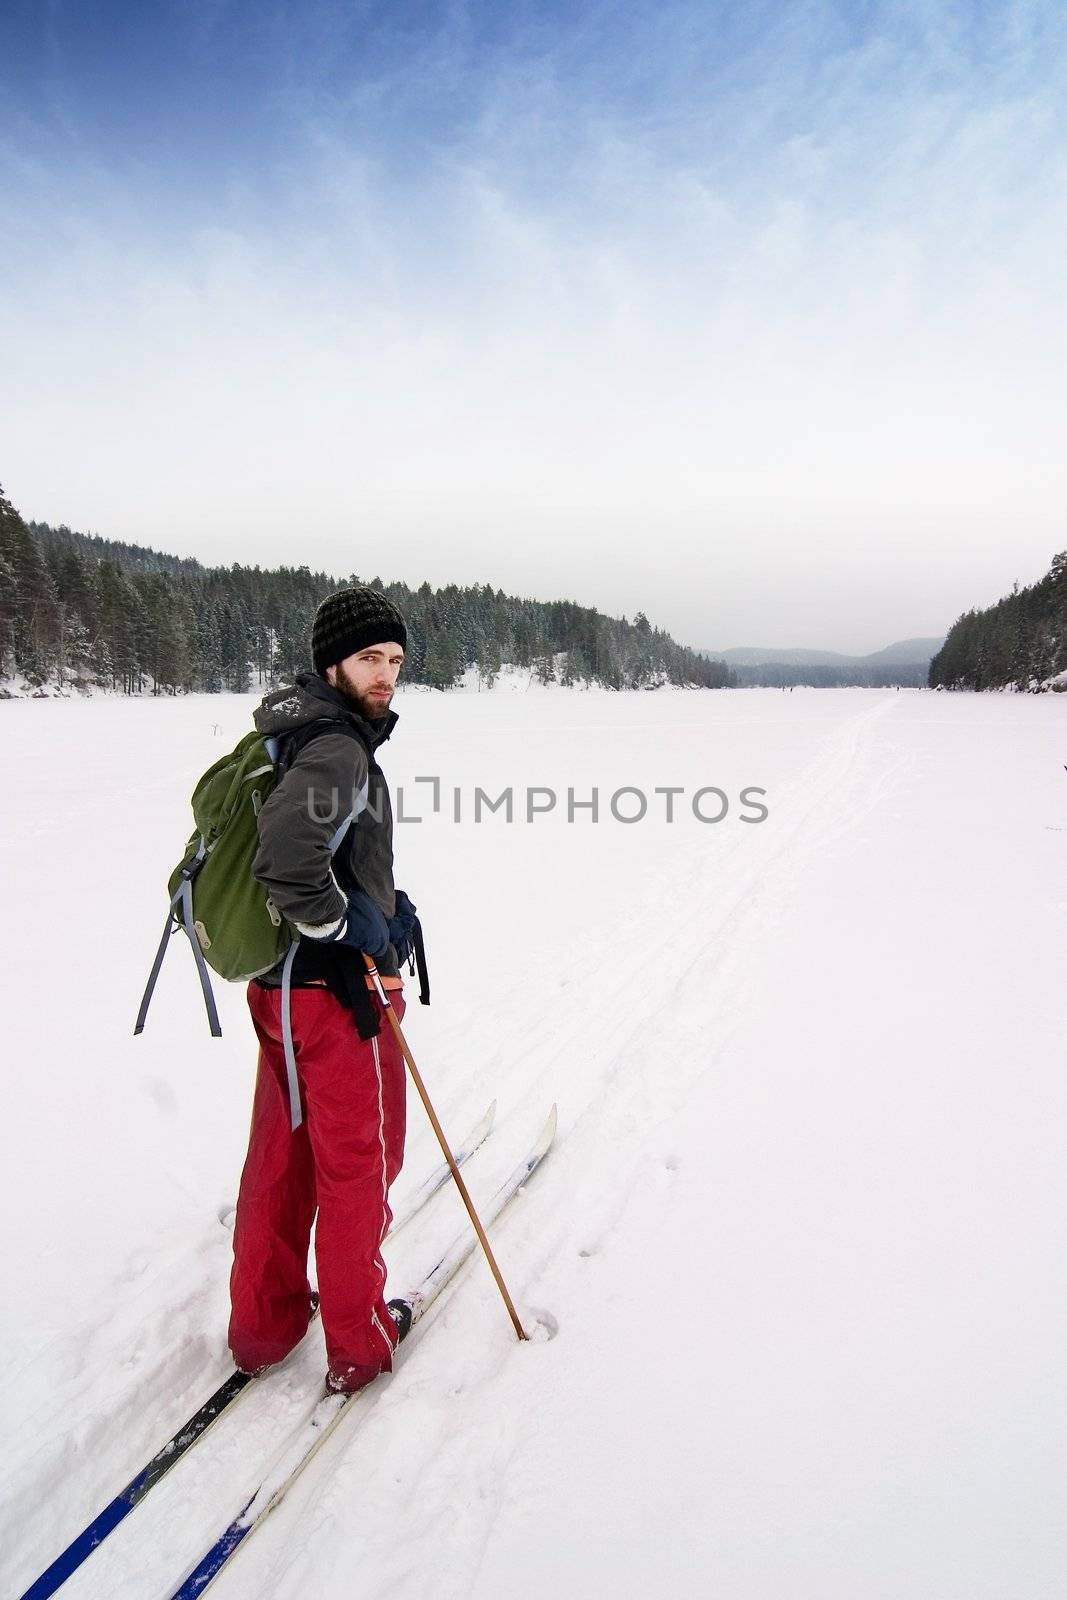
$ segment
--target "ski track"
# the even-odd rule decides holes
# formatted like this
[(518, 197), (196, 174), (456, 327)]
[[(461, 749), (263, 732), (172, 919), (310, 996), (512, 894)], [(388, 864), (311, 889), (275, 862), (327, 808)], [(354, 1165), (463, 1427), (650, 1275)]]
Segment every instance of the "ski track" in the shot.
[[(406, 1029), (420, 1060), (425, 1029), (454, 1130), (481, 1110), (487, 1088), (501, 1097), (493, 1139), (469, 1164), (472, 1192), (488, 1194), (553, 1098), (561, 1103), (558, 1148), (497, 1230), (498, 1256), (522, 1306), (553, 1304), (559, 1340), (516, 1347), (483, 1264), (477, 1258), (427, 1318), (392, 1376), (364, 1398), (217, 1589), (219, 1596), (375, 1600), (422, 1593), (433, 1570), (435, 1592), (447, 1598), (488, 1595), (489, 1555), (503, 1508), (514, 1513), (535, 1470), (527, 1444), (538, 1428), (538, 1372), (566, 1349), (570, 1307), (558, 1299), (561, 1286), (579, 1287), (610, 1317), (620, 1271), (614, 1239), (635, 1216), (647, 1237), (668, 1226), (690, 1180), (678, 1131), (714, 1075), (730, 1093), (730, 1046), (759, 993), (758, 949), (820, 862), (863, 850), (866, 831), (915, 777), (917, 756), (894, 731), (916, 702), (902, 693), (819, 699), (820, 691), (777, 710), (816, 731), (812, 754), (779, 775), (769, 796), (773, 822), (696, 835), (701, 847), (623, 858), (634, 877), (629, 897), (618, 892), (609, 949), (590, 949), (584, 926), (524, 945), (521, 974), (497, 962), (491, 996), (478, 987), (467, 1000), (450, 957), (434, 990), (459, 994), (440, 1020), (411, 1001)], [(4, 1521), (20, 1534), (11, 1570), (16, 1594), (223, 1377), (230, 1234), (208, 1215), (195, 1237), (180, 1225), (133, 1253), (113, 1277), (100, 1312), (84, 1313), (20, 1359), (9, 1375), (36, 1397), (13, 1414), (28, 1445), (7, 1454)], [(257, 1386), (64, 1588), (64, 1600), (165, 1598), (243, 1500), (313, 1394), (323, 1369), (318, 1329), (284, 1367)], [(419, 1225), (388, 1247), (391, 1289), (399, 1289), (462, 1224), (462, 1210), (447, 1190)], [(548, 734), (693, 731), (693, 721), (549, 723)], [(411, 1095), (405, 1181), (416, 1181), (433, 1158), (420, 1107)], [(427, 856), (441, 835), (431, 827), (398, 831), (399, 882), (405, 882), (404, 850)], [(189, 772), (204, 766), (202, 743), (188, 735)], [(484, 725), (456, 723), (441, 733), (487, 736)], [(660, 919), (653, 940), (638, 910), (651, 903)], [(722, 717), (713, 732), (749, 726), (746, 717)], [(972, 719), (967, 715), (925, 719), (957, 727)], [(162, 784), (127, 792), (147, 803)], [(579, 852), (547, 828), (541, 838)], [(42, 1380), (46, 1368), (63, 1372), (56, 1385)]]
[[(661, 980), (652, 972), (650, 989), (635, 988), (631, 973), (642, 965), (642, 947), (616, 952), (623, 976), (588, 993), (583, 981), (582, 1012), (594, 1019), (600, 1047), (589, 1056), (598, 1065), (585, 1105), (574, 1107), (577, 1086), (571, 1083), (567, 1116), (548, 1172), (540, 1179), (569, 1191), (583, 1220), (583, 1250), (596, 1256), (630, 1203), (636, 1180), (650, 1166), (647, 1148), (621, 1167), (614, 1154), (642, 1130), (653, 1139), (685, 1105), (693, 1084), (715, 1065), (702, 1050), (680, 1051), (668, 1099), (648, 1069), (643, 1040), (648, 1031), (649, 1003)], [(715, 868), (717, 909), (703, 925), (701, 950), (670, 984), (669, 1001), (677, 1022), (684, 1022), (686, 984), (713, 982), (720, 967), (743, 967), (745, 951), (765, 929), (769, 907), (777, 907), (795, 877), (794, 841), (817, 814), (821, 824), (805, 848), (817, 851), (823, 838), (834, 835), (854, 799), (852, 777), (869, 745), (872, 727), (894, 708), (889, 699), (861, 710), (830, 737), (778, 802), (788, 821), (764, 849), (735, 851)], [(462, 1481), (466, 1444), (457, 1410), (470, 1383), (484, 1387), (499, 1379), (512, 1353), (507, 1343), (497, 1343), (495, 1360), (484, 1348), (444, 1385), (452, 1426), (444, 1423), (408, 1484), (406, 1505), (421, 1508), (412, 1543), (439, 1541), (442, 1524), (448, 1527), (446, 1547), (433, 1549), (442, 1595), (465, 1596), (489, 1544), (515, 1450), (513, 1427), (498, 1419), (490, 1441), (479, 1433), (480, 1466), (489, 1458), (490, 1470), (479, 1470), (476, 1498), (461, 1518), (449, 1518), (449, 1493), (432, 1494), (430, 1486)], [(353, 1490), (385, 1448), (393, 1408), (385, 1401), (390, 1417), (377, 1428), (368, 1416), (346, 1422), (349, 1440), (335, 1436), (328, 1449), (338, 1460), (298, 1487), (242, 1559), (256, 1566), (263, 1592), (299, 1594), (303, 1562), (286, 1554), (296, 1528), (315, 1545), (341, 1520)], [(572, 1220), (564, 1215), (564, 1225), (548, 1231), (522, 1230), (521, 1218), (509, 1218), (500, 1232), (501, 1249), (523, 1263), (527, 1281), (534, 1284), (562, 1251), (574, 1250)], [(567, 1009), (548, 1036), (510, 1058), (511, 1089), (532, 1106), (540, 1083), (565, 1064), (564, 1047), (576, 1019)], [(389, 1553), (379, 1548), (368, 1554), (367, 1567), (376, 1574), (360, 1592), (370, 1597), (394, 1593), (398, 1574), (380, 1575)], [(351, 1583), (350, 1554), (334, 1563), (340, 1594)], [(729, 1014), (730, 976), (718, 988), (721, 1009)], [(441, 1312), (446, 1327), (462, 1315), (458, 1308)], [(669, 1174), (669, 1159), (657, 1162)], [(529, 1198), (536, 1210), (536, 1185)]]
[[(554, 1180), (574, 1185), (578, 1207), (585, 1219), (583, 1248), (593, 1254), (625, 1208), (627, 1194), (642, 1157), (619, 1173), (605, 1195), (598, 1176), (601, 1162), (655, 1111), (664, 1122), (683, 1104), (692, 1079), (706, 1071), (706, 1063), (694, 1050), (691, 1071), (677, 1073), (669, 1107), (647, 1079), (643, 1087), (641, 1036), (648, 1028), (649, 1000), (662, 981), (654, 967), (649, 990), (634, 985), (632, 973), (642, 965), (642, 946), (634, 944), (629, 953), (619, 949), (610, 969), (621, 973), (615, 982), (581, 980), (582, 1010), (592, 1021), (595, 1036), (584, 1059), (600, 1069), (594, 1076), (592, 1097), (579, 1109), (572, 1086), (553, 1166), (566, 1169)], [(740, 962), (737, 921), (750, 923), (754, 939), (765, 924), (768, 894), (758, 895), (758, 884), (789, 851), (793, 839), (844, 782), (866, 746), (872, 726), (899, 702), (886, 699), (862, 708), (828, 736), (805, 770), (777, 798), (777, 810), (788, 820), (761, 850), (760, 828), (751, 829), (757, 848), (733, 851), (709, 868), (716, 907), (703, 925), (704, 943), (675, 981), (672, 995), (682, 994), (688, 980), (710, 981), (725, 948)], [(140, 1370), (124, 1389), (112, 1369), (107, 1387), (99, 1383), (87, 1396), (91, 1419), (76, 1436), (75, 1450), (87, 1460), (108, 1437), (117, 1411), (137, 1411), (166, 1375), (168, 1395), (183, 1391), (190, 1411), (227, 1366), (215, 1332), (211, 1379), (205, 1380), (209, 1340), (190, 1341), (189, 1332), (208, 1303), (219, 1298), (189, 1284), (181, 1305), (150, 1319), (131, 1361)], [(532, 1108), (541, 1083), (574, 1052), (574, 1011), (561, 1005), (555, 1025), (525, 1048), (513, 1049), (505, 1066), (511, 1092)], [(69, 1434), (41, 1446), (32, 1460), (29, 1484), (14, 1501), (16, 1514), (30, 1509), (42, 1483), (54, 1482), (69, 1449)], [(154, 1446), (150, 1431), (139, 1431), (114, 1488), (132, 1474)], [(536, 1242), (529, 1266), (534, 1280), (564, 1243), (558, 1232)], [(114, 1303), (123, 1307), (125, 1289), (142, 1270), (133, 1262), (114, 1283)], [(91, 1327), (82, 1330), (81, 1374), (91, 1367), (97, 1340)], [(133, 1306), (109, 1332), (121, 1337), (139, 1322)], [(841, 794), (820, 828), (832, 834), (843, 803)], [(563, 1157), (562, 1149), (574, 1137), (581, 1154)], [(198, 1456), (223, 1447), (214, 1439), (198, 1447)], [(219, 1438), (239, 1423), (237, 1415), (219, 1425)], [(118, 1553), (118, 1535), (111, 1543), (95, 1560)], [(271, 1520), (280, 1522), (292, 1513), (288, 1504)], [(534, 981), (551, 982), (548, 963)], [(244, 1487), (234, 1498), (234, 1512), (243, 1503)], [(129, 1540), (136, 1541), (135, 1518), (130, 1518)], [(331, 1455), (340, 1448), (336, 1438), (328, 1448)], [(702, 887), (690, 879), (689, 894)], [(161, 1499), (169, 1484), (154, 1492)], [(664, 952), (659, 966), (670, 965)], [(643, 725), (623, 724), (626, 731)]]

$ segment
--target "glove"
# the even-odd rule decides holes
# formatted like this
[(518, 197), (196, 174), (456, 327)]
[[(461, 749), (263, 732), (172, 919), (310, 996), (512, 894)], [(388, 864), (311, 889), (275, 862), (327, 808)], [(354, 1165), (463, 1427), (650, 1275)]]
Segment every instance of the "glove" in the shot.
[(362, 890), (349, 894), (348, 909), (344, 930), (339, 936), (338, 942), (367, 953), (376, 959), (385, 955), (390, 941), (389, 926), (379, 906)]
[(395, 893), (395, 909), (394, 916), (388, 920), (388, 936), (396, 952), (398, 964), (402, 966), (410, 957), (414, 930), (417, 919), (416, 914), (416, 907), (405, 892), (398, 889)]
[(328, 936), (316, 938), (300, 927), (303, 936), (317, 943), (335, 945), (342, 944), (366, 953), (377, 959), (386, 953), (390, 940), (389, 925), (377, 905), (365, 892), (357, 890), (349, 894), (346, 916), (339, 926)]

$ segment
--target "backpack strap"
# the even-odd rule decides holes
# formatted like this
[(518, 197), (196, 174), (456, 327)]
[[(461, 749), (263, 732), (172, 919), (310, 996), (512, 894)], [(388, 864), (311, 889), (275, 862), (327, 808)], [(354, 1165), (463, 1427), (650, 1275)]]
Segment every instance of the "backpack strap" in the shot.
[[(201, 836), (198, 850), (180, 869), (180, 882), (170, 900), (165, 925), (139, 1009), (134, 1030), (135, 1036), (142, 1033), (148, 1009), (171, 935), (181, 927), (188, 936), (195, 958), (212, 1037), (221, 1037), (222, 1032), (206, 962), (193, 924), (191, 884), (206, 857), (205, 839)], [(180, 918), (176, 919), (175, 912), (180, 903)]]
[(420, 919), (416, 915), (413, 933), (413, 953), (420, 984), (419, 1002), (424, 1005), (430, 1005), (430, 989), (428, 972), (426, 960), (423, 931)]
[[(281, 1016), (283, 1051), (286, 1069), (291, 1128), (295, 1132), (302, 1122), (303, 1118), (292, 1026), (291, 1005), (292, 970), (301, 937), (297, 934), (284, 957), (281, 975)], [(331, 856), (335, 854), (356, 816), (366, 803), (366, 795), (356, 796), (359, 803), (338, 826), (330, 840), (328, 846)]]
[(291, 976), (293, 963), (300, 940), (298, 935), (287, 952), (282, 967), (281, 996), (281, 1014), (283, 1049), (286, 1068), (291, 1127), (294, 1133), (302, 1122), (302, 1109), (292, 1030), (291, 1003)]
[(367, 753), (369, 767), (375, 765), (371, 746), (363, 734), (348, 720), (326, 717), (315, 719), (290, 732), (264, 738), (264, 744), (275, 764), (279, 782), (292, 765), (300, 751), (318, 735), (327, 731), (341, 732), (359, 742)]
[[(376, 766), (371, 747), (360, 731), (349, 722), (333, 718), (320, 718), (279, 737), (265, 740), (266, 747), (276, 765), (279, 781), (290, 768), (301, 750), (319, 734), (328, 731), (342, 731), (359, 742), (366, 752), (369, 770)], [(283, 1049), (286, 1071), (291, 1127), (294, 1132), (303, 1121), (291, 1012), (292, 970), (301, 940), (298, 934), (287, 951), (282, 965), (280, 1002)], [(354, 1010), (358, 1029), (362, 1037), (371, 1037), (378, 1032), (377, 1014), (365, 985), (361, 981), (359, 993), (338, 993), (336, 983), (327, 983), (335, 995)], [(369, 789), (366, 783), (355, 797), (352, 809), (337, 827), (328, 845), (331, 856), (335, 855), (351, 826), (367, 804)]]

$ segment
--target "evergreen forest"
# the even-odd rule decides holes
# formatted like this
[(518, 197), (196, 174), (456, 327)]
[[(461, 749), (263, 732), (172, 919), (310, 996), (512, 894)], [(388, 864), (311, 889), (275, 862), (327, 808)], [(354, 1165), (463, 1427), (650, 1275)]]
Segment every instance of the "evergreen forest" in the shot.
[(1056, 676), (1067, 671), (1067, 550), (1054, 556), (1049, 572), (1039, 582), (1021, 589), (1016, 584), (1012, 592), (985, 610), (972, 610), (959, 617), (950, 630), (944, 644), (929, 666), (929, 685), (935, 687), (978, 690), (1011, 687), (1021, 691), (1042, 689)]
[(735, 686), (737, 677), (725, 664), (677, 643), (639, 611), (632, 623), (568, 601), (540, 601), (508, 595), (490, 585), (434, 588), (350, 575), (340, 579), (306, 567), (210, 567), (143, 547), (25, 520), (0, 491), (0, 680), (21, 679), (30, 689), (89, 690), (97, 686), (127, 694), (241, 691), (290, 680), (308, 665), (311, 620), (322, 597), (337, 588), (369, 581), (399, 606), (409, 626), (404, 680), (445, 690), (468, 669), (476, 669), (479, 683), (490, 687), (505, 664), (528, 670), (539, 682), (596, 683), (615, 689), (677, 685), (710, 688)]

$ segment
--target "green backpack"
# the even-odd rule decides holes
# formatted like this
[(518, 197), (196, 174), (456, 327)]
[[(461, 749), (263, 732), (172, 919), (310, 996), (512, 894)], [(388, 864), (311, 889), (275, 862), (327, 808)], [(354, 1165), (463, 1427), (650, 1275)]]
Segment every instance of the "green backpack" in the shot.
[[(266, 889), (253, 877), (252, 866), (258, 846), (258, 814), (299, 748), (325, 728), (360, 736), (348, 725), (326, 717), (308, 724), (286, 739), (282, 767), (279, 771), (280, 742), (254, 731), (245, 735), (231, 752), (214, 763), (200, 778), (191, 796), (195, 828), (167, 885), (170, 898), (166, 922), (136, 1021), (134, 1033), (140, 1035), (171, 934), (184, 930), (193, 949), (212, 1035), (222, 1035), (207, 967), (228, 981), (245, 981), (274, 969), (299, 942), (299, 937), (278, 911)], [(350, 825), (366, 804), (367, 787), (365, 782), (349, 815), (343, 819), (329, 843), (331, 854), (339, 847)]]

